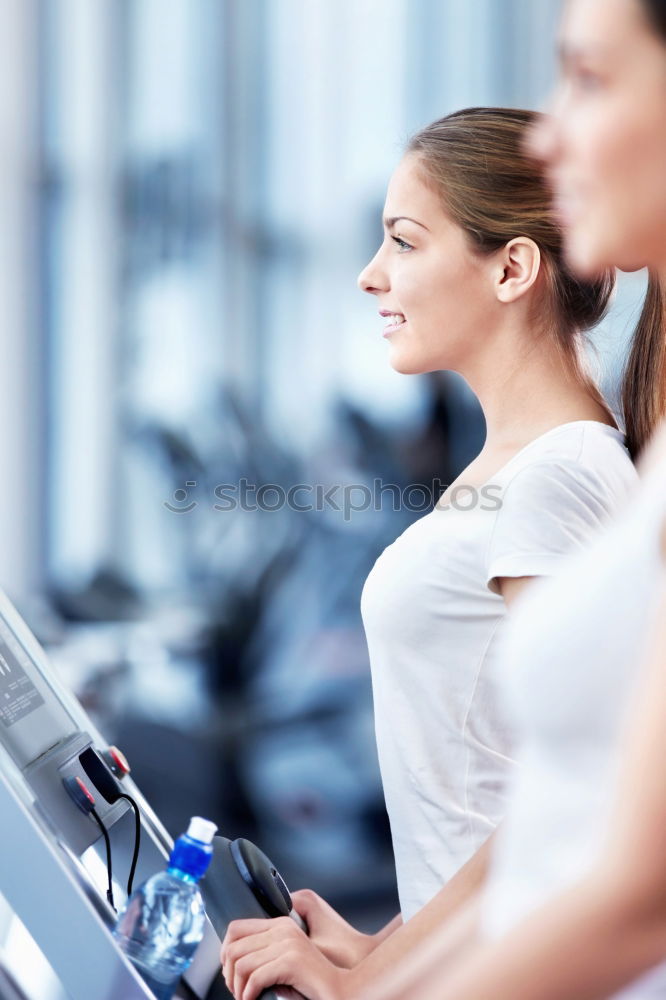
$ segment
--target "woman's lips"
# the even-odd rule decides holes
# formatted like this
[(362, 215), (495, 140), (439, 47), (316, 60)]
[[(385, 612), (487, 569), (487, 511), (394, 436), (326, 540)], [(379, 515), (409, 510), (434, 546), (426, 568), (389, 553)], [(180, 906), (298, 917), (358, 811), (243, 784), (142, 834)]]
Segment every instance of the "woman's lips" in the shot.
[(403, 314), (386, 310), (380, 310), (380, 315), (384, 318), (391, 317), (392, 321), (385, 328), (383, 332), (383, 336), (387, 336), (392, 332), (400, 328), (405, 325), (406, 320)]
[(382, 336), (386, 337), (395, 331), (401, 328), (406, 324), (406, 320), (404, 318), (401, 322), (397, 323), (391, 323), (385, 327)]

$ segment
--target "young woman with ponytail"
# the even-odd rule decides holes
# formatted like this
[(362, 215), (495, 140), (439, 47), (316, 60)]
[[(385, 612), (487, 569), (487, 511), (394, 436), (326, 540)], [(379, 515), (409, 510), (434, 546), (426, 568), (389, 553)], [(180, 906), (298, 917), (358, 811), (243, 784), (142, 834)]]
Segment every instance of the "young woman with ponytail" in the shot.
[(498, 673), (519, 738), (517, 752), (520, 763), (504, 822), (495, 841), (484, 887), (467, 911), (466, 949), (452, 953), (450, 935), (434, 935), (426, 947), (381, 984), (366, 1000), (651, 1000), (666, 998), (666, 322), (666, 0), (567, 0), (561, 35), (562, 80), (551, 118), (534, 133), (532, 147), (547, 169), (565, 234), (565, 257), (579, 275), (590, 277), (614, 263), (623, 268), (650, 267), (649, 291), (626, 369), (623, 397), (630, 446), (638, 458), (642, 481), (628, 509), (583, 552), (573, 556), (555, 578), (535, 584), (516, 608), (507, 627)]
[(237, 1000), (252, 1000), (273, 983), (291, 984), (311, 1000), (353, 998), (437, 927), (450, 922), (483, 883), (492, 834), (503, 818), (513, 766), (513, 730), (506, 725), (496, 681), (497, 656), (510, 602), (523, 600), (535, 577), (551, 576), (570, 552), (581, 549), (628, 500), (637, 478), (622, 435), (586, 367), (585, 332), (601, 318), (613, 285), (611, 268), (586, 279), (575, 276), (563, 258), (562, 234), (553, 217), (548, 190), (535, 163), (524, 153), (526, 136), (539, 117), (530, 111), (473, 107), (429, 124), (412, 139), (390, 182), (384, 212), (384, 241), (358, 280), (385, 318), (392, 367), (406, 375), (448, 368), (462, 375), (476, 394), (486, 417), (487, 435), (483, 450), (440, 498), (435, 510), (410, 526), (378, 559), (364, 587), (361, 605), (371, 660), (379, 757), (394, 843), (401, 914), (375, 937), (358, 934), (313, 893), (295, 893), (295, 906), (309, 926), (309, 940), (290, 919), (232, 923), (221, 953), (225, 977)]

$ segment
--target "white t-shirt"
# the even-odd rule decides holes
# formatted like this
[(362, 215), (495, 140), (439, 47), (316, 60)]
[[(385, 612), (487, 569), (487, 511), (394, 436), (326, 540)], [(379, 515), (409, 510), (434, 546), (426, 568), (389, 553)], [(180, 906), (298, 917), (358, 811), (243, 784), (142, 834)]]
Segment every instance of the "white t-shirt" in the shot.
[[(520, 765), (512, 774), (506, 815), (495, 844), (482, 906), (482, 926), (487, 936), (498, 937), (557, 892), (567, 888), (588, 872), (603, 850), (604, 839), (611, 825), (621, 759), (622, 732), (629, 719), (661, 593), (666, 580), (666, 568), (660, 554), (660, 533), (666, 513), (666, 464), (654, 467), (621, 516), (597, 536), (585, 551), (572, 556), (555, 578), (536, 582), (532, 589), (518, 597), (498, 651), (498, 672), (507, 710), (517, 731), (516, 755)], [(614, 995), (625, 1000), (655, 1000), (666, 996), (666, 962), (639, 979), (634, 985)]]
[(499, 707), (495, 668), (497, 640), (507, 611), (493, 578), (551, 574), (566, 554), (584, 545), (609, 517), (624, 506), (637, 478), (620, 431), (598, 422), (583, 420), (560, 425), (539, 436), (518, 452), (492, 479), (493, 489), (467, 510), (470, 494), (455, 507), (434, 510), (414, 523), (380, 555), (366, 581), (360, 601), (372, 671), (378, 753), (393, 842), (402, 915), (405, 920), (419, 910), (478, 849), (505, 814), (507, 777), (512, 767), (512, 731)]

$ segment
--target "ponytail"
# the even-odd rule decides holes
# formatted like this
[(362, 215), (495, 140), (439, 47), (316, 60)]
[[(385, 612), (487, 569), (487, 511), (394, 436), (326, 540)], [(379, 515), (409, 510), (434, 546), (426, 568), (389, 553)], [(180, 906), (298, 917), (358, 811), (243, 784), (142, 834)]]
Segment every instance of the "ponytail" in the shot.
[(666, 413), (666, 300), (663, 287), (657, 275), (650, 271), (647, 292), (640, 318), (634, 333), (622, 383), (622, 405), (625, 422), (626, 444), (631, 455), (634, 459), (644, 446), (660, 420)]

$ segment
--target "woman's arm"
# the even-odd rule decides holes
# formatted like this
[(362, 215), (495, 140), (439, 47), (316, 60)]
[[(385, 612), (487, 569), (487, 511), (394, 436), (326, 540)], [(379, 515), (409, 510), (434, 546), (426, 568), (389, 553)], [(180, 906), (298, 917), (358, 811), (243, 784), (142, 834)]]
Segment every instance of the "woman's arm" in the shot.
[(457, 954), (465, 943), (460, 924), (451, 923), (451, 919), (475, 896), (486, 875), (492, 835), (477, 852), (422, 910), (384, 939), (361, 963), (351, 970), (340, 968), (327, 960), (321, 952), (290, 918), (238, 921), (231, 922), (223, 944), (221, 958), (227, 985), (238, 1000), (255, 1000), (262, 990), (277, 983), (293, 986), (311, 1000), (353, 1000), (379, 979), (394, 970), (398, 961), (408, 955), (436, 931), (442, 936), (438, 947)]
[(445, 926), (432, 933), (398, 962), (394, 963), (384, 976), (379, 977), (365, 989), (361, 988), (354, 996), (354, 1000), (403, 1000), (421, 997), (422, 991), (429, 989), (430, 983), (435, 981), (444, 982), (451, 968), (456, 966), (477, 945), (480, 893), (472, 897), (448, 919)]
[[(222, 948), (222, 961), (227, 985), (238, 1000), (253, 1000), (262, 990), (276, 982), (271, 976), (281, 975), (280, 983), (293, 986), (311, 1000), (352, 1000), (396, 968), (397, 963), (406, 958), (437, 931), (442, 934), (441, 946), (448, 955), (457, 957), (469, 943), (471, 922), (468, 917), (449, 924), (451, 918), (475, 899), (486, 875), (493, 835), (483, 845), (425, 907), (404, 924), (398, 916), (377, 935), (370, 937), (358, 934), (315, 894), (308, 891), (293, 894), (295, 907), (310, 929), (310, 939), (291, 920), (255, 921), (235, 921), (230, 926)], [(501, 577), (497, 582), (508, 608), (534, 577)], [(407, 962), (402, 973), (406, 976), (421, 974), (421, 964)]]
[(375, 934), (366, 934), (354, 928), (321, 897), (310, 889), (294, 891), (291, 896), (294, 909), (304, 920), (308, 929), (308, 939), (327, 959), (340, 968), (349, 969), (359, 964), (382, 942), (388, 938), (403, 922), (400, 913)]
[(663, 845), (666, 826), (666, 782), (663, 775), (666, 756), (666, 586), (663, 582), (656, 627), (651, 636), (641, 692), (633, 705), (614, 821), (601, 859), (587, 878), (542, 906), (503, 938), (478, 946), (445, 977), (435, 968), (420, 989), (404, 991), (403, 997), (415, 1000), (539, 1000), (603, 1000), (666, 958), (666, 852)]
[(613, 994), (666, 956), (666, 908), (652, 906), (644, 899), (636, 898), (628, 886), (618, 883), (613, 885), (602, 868), (589, 878), (547, 904), (504, 937), (494, 942), (477, 946), (447, 975), (437, 968), (431, 968), (428, 980), (418, 989), (407, 988), (396, 1000), (479, 1000), (491, 997), (495, 1000), (602, 1000)]
[(497, 583), (502, 597), (508, 609), (510, 610), (515, 600), (519, 596), (535, 577), (531, 576), (525, 577), (501, 577), (497, 578)]
[(492, 834), (479, 849), (431, 900), (387, 940), (378, 946), (363, 962), (350, 972), (348, 991), (345, 996), (356, 997), (373, 983), (388, 974), (392, 975), (400, 961), (408, 958), (422, 944), (430, 940), (434, 934), (439, 934), (442, 955), (457, 955), (467, 944), (467, 930), (471, 924), (452, 924), (453, 918), (475, 900), (487, 874), (495, 834)]

